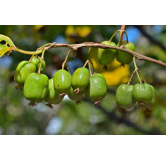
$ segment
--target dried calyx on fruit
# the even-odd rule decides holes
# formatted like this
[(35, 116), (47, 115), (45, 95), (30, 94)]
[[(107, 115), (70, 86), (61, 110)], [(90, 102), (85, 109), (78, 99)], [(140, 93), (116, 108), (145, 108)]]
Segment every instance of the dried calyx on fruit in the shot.
[(71, 86), (70, 92), (67, 94), (70, 99), (74, 101), (76, 101), (77, 104), (81, 103), (81, 99), (83, 98), (83, 93), (85, 92), (81, 91), (80, 92), (76, 94), (75, 95), (74, 90)]

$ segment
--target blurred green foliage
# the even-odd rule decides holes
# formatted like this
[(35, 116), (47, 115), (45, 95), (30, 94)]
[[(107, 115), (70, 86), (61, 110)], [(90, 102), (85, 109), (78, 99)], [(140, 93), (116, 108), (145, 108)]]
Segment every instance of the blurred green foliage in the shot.
[[(20, 61), (29, 59), (30, 55), (25, 55), (15, 51), (9, 56), (5, 56), (0, 59), (0, 134), (91, 134), (105, 134), (103, 135), (112, 134), (148, 134), (143, 131), (151, 131), (152, 134), (158, 132), (162, 134), (166, 134), (166, 127), (165, 123), (166, 119), (166, 72), (164, 67), (144, 61), (137, 61), (137, 65), (142, 72), (147, 82), (153, 85), (156, 90), (156, 103), (151, 115), (147, 119), (142, 110), (136, 107), (129, 111), (123, 115), (118, 111), (115, 100), (115, 92), (118, 86), (111, 86), (109, 91), (102, 104), (102, 106), (106, 112), (85, 100), (79, 105), (67, 99), (58, 105), (55, 105), (53, 109), (48, 108), (42, 103), (32, 108), (28, 106), (28, 101), (23, 96), (22, 90), (17, 90), (13, 87), (17, 86), (13, 78), (15, 69)], [(109, 40), (112, 35), (121, 26), (106, 26), (102, 25), (90, 26), (62, 26), (58, 25), (34, 26), (29, 25), (23, 26), (19, 25), (15, 26), (4, 26), (0, 26), (0, 34), (3, 34), (11, 38), (15, 45), (21, 49), (31, 51), (35, 50), (44, 44), (52, 42), (65, 43), (100, 42), (104, 40)], [(138, 53), (166, 62), (166, 53), (159, 46), (152, 43), (137, 30), (133, 35), (129, 33), (129, 41), (131, 37)], [(60, 69), (68, 49), (64, 48), (55, 48), (45, 52), (45, 60), (47, 64), (46, 73), (50, 79), (55, 71), (55, 70)], [(159, 31), (153, 26), (143, 26), (143, 29), (155, 39), (156, 39), (164, 45), (166, 44), (166, 26), (163, 26)], [(87, 58), (87, 50), (83, 48), (70, 55), (69, 61), (73, 61), (77, 57), (83, 62), (85, 62)], [(135, 29), (133, 26), (126, 26), (126, 31), (129, 32)], [(130, 74), (134, 69), (133, 62), (130, 65)], [(132, 84), (138, 83), (138, 80), (135, 75)], [(118, 38), (117, 36), (113, 39), (117, 44)], [(106, 113), (112, 113), (116, 117), (110, 116)], [(126, 122), (132, 122), (132, 126)], [(134, 37), (137, 33), (139, 33), (139, 36)]]

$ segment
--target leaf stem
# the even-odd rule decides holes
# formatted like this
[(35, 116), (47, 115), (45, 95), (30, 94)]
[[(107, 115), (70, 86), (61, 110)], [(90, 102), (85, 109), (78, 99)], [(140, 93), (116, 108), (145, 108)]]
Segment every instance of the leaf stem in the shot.
[(42, 50), (32, 51), (28, 51), (22, 50), (18, 48), (13, 49), (24, 54), (34, 55), (42, 53), (43, 50), (41, 49)]

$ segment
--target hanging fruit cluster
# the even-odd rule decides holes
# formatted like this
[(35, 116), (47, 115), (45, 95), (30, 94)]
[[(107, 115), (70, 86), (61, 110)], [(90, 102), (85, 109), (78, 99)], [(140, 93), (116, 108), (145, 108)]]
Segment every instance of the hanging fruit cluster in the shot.
[[(112, 49), (107, 49), (107, 50), (99, 48), (98, 51), (98, 60), (101, 65), (104, 65), (103, 69), (104, 67), (105, 71), (107, 69), (107, 65), (111, 63), (116, 58), (117, 61), (121, 63), (122, 66), (126, 65), (124, 64), (128, 64), (132, 61), (133, 57), (131, 54), (125, 52)], [(111, 46), (116, 46), (126, 48), (130, 50), (135, 51), (135, 47), (133, 43), (129, 42), (128, 39), (127, 33), (123, 30), (124, 31), (119, 30), (117, 31), (116, 31), (109, 41), (103, 41), (102, 44), (105, 44)], [(119, 43), (117, 45), (113, 42), (112, 41), (113, 37), (119, 32), (120, 32), (119, 41)], [(123, 44), (121, 44), (121, 39), (124, 32), (125, 32), (127, 39), (127, 41), (123, 41)]]
[[(62, 69), (57, 71), (52, 79), (49, 80), (45, 74), (45, 70), (46, 64), (44, 60), (44, 54), (45, 50), (43, 50), (42, 56), (34, 55), (31, 57), (29, 61), (23, 61), (18, 64), (14, 77), (15, 82), (19, 85), (15, 88), (23, 88), (24, 95), (26, 99), (30, 101), (29, 105), (34, 106), (36, 102), (39, 103), (45, 101), (49, 104), (45, 104), (52, 108), (52, 104), (56, 104), (60, 103), (63, 99), (66, 94), (69, 98), (79, 104), (84, 95), (89, 100), (93, 102), (96, 106), (101, 102), (106, 95), (107, 89), (105, 78), (100, 74), (93, 74), (92, 76), (89, 59), (87, 60), (84, 66), (80, 68), (76, 69), (71, 77), (70, 71), (66, 71), (64, 68), (66, 65), (66, 61), (71, 51), (70, 49), (65, 60), (62, 65)], [(87, 64), (89, 64), (89, 71), (86, 67)]]
[[(5, 46), (8, 46), (7, 50), (2, 50), (2, 45), (0, 45), (0, 56), (3, 56), (6, 52), (10, 52), (11, 48), (8, 47), (14, 47), (14, 49), (22, 53), (31, 54), (32, 56), (29, 61), (23, 61), (19, 63), (16, 69), (14, 77), (15, 82), (19, 85), (15, 87), (18, 88), (23, 89), (23, 92), (26, 99), (30, 101), (29, 105), (32, 106), (45, 100), (47, 103), (46, 105), (52, 108), (52, 104), (56, 104), (60, 103), (63, 99), (66, 94), (69, 98), (79, 104), (83, 96), (90, 101), (94, 102), (94, 105), (99, 105), (99, 104), (107, 94), (107, 88), (106, 81), (103, 75), (99, 73), (95, 73), (95, 69), (90, 59), (90, 54), (94, 47), (89, 47), (89, 60), (87, 60), (84, 66), (76, 69), (72, 75), (71, 75), (66, 63), (70, 53), (73, 49), (70, 49), (62, 65), (62, 69), (58, 70), (54, 75), (53, 79), (48, 79), (45, 73), (46, 64), (44, 60), (45, 47), (51, 47), (52, 44), (47, 44), (41, 47), (35, 52), (30, 52), (21, 50), (14, 46), (11, 40), (7, 37), (0, 35), (0, 42), (4, 38), (6, 41)], [(130, 78), (129, 82), (126, 84), (121, 84), (118, 88), (116, 92), (116, 102), (118, 106), (121, 110), (129, 109), (137, 105), (141, 108), (144, 108), (146, 111), (153, 107), (155, 100), (155, 90), (152, 85), (147, 84), (141, 72), (136, 65), (135, 58), (130, 54), (126, 52), (114, 49), (108, 49), (98, 48), (97, 53), (98, 60), (105, 70), (108, 64), (112, 63), (115, 58), (123, 66), (130, 63), (133, 59), (135, 69)], [(135, 47), (133, 43), (129, 42), (127, 34), (124, 30), (117, 30), (113, 35), (109, 41), (104, 41), (100, 44), (104, 44), (108, 46), (118, 47), (125, 48), (130, 50), (135, 51)], [(136, 73), (139, 80), (141, 84), (130, 85), (132, 78), (135, 73)], [(113, 37), (120, 31), (119, 42), (117, 45), (112, 41)], [(123, 42), (123, 33), (126, 33), (127, 40)], [(85, 68), (88, 63), (89, 69)], [(65, 65), (68, 70), (69, 71), (65, 70)], [(42, 53), (41, 57), (37, 56)]]

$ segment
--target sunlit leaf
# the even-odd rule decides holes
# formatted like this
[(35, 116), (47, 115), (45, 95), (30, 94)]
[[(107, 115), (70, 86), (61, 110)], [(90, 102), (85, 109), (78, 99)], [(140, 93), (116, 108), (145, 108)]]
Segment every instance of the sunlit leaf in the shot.
[(14, 47), (15, 46), (11, 39), (8, 37), (4, 35), (0, 34), (0, 41), (1, 45), (2, 43), (7, 46), (10, 47)]
[(5, 45), (0, 45), (0, 56), (1, 58), (4, 54), (8, 53), (9, 55), (13, 49), (13, 47), (9, 47)]

